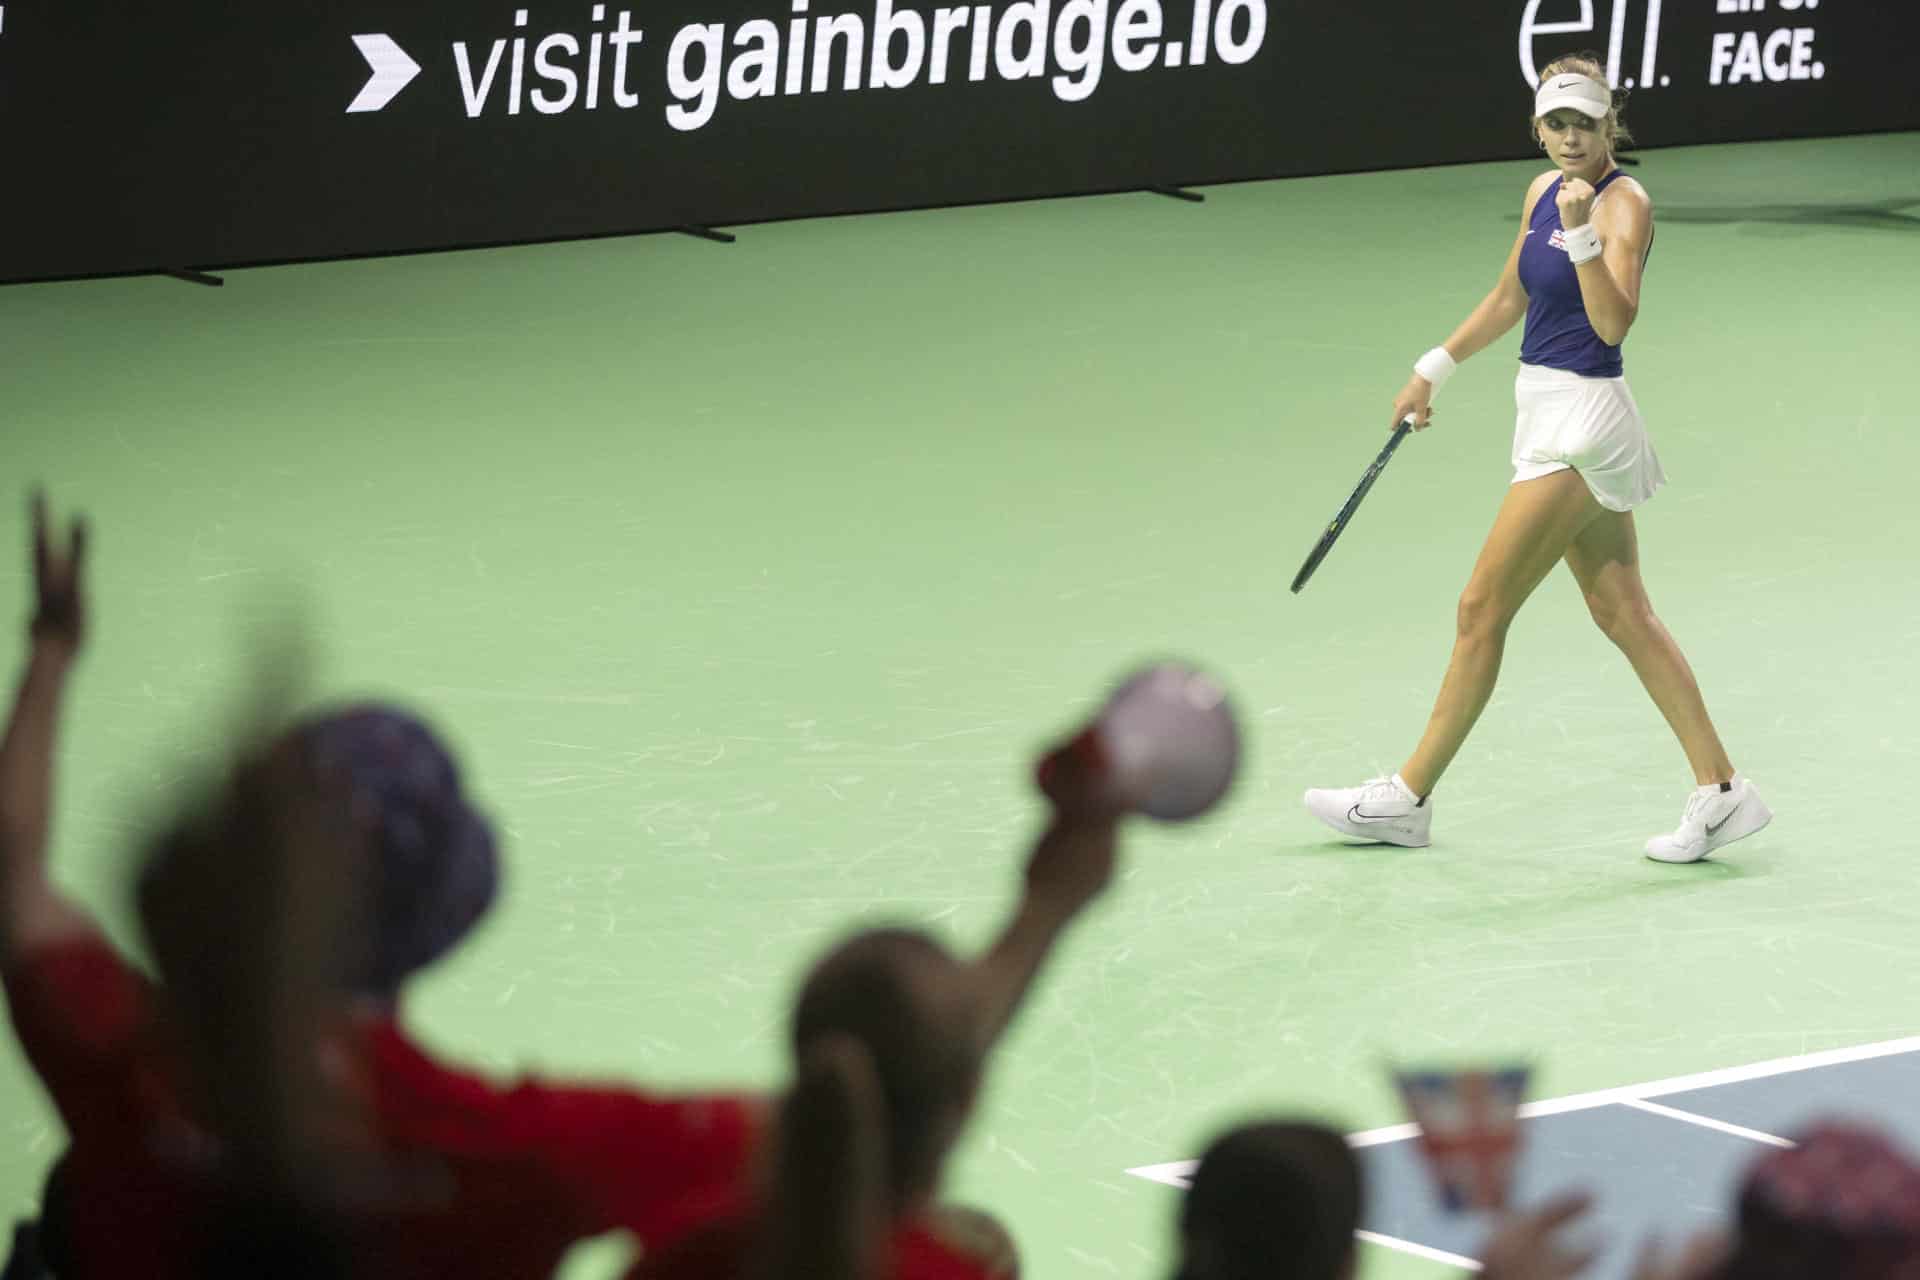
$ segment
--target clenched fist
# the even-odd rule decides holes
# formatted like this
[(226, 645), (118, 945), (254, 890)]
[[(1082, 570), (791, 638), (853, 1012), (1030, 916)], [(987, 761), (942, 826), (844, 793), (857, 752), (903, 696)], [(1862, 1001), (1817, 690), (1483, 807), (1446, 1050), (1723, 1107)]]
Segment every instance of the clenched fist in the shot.
[(1584, 179), (1567, 178), (1562, 181), (1556, 200), (1562, 227), (1569, 230), (1589, 224), (1593, 205), (1597, 194), (1594, 187)]

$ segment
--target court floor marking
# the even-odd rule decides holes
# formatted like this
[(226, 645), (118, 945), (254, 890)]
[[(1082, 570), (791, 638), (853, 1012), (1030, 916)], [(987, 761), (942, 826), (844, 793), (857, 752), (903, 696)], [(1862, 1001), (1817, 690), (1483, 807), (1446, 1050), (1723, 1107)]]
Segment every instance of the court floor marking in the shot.
[(1620, 1104), (1653, 1114), (1753, 1141), (1783, 1148), (1793, 1148), (1798, 1145), (1789, 1139), (1722, 1120), (1643, 1099), (1627, 1099)]
[(1365, 1230), (1359, 1230), (1354, 1233), (1358, 1239), (1424, 1259), (1452, 1265), (1459, 1268), (1476, 1272), (1482, 1270), (1482, 1264), (1474, 1259), (1392, 1236)]
[[(1773, 1059), (1760, 1062), (1526, 1103), (1519, 1110), (1520, 1117), (1528, 1119), (1613, 1105), (1637, 1103), (1672, 1094), (1920, 1051), (1920, 1035), (1883, 1041)], [(1198, 1161), (1183, 1160), (1129, 1168), (1128, 1174), (1183, 1189)], [(1348, 1134), (1349, 1145), (1362, 1147), (1406, 1140), (1419, 1135), (1418, 1125), (1408, 1122)], [(1749, 1130), (1744, 1135), (1763, 1142), (1783, 1143), (1787, 1140)], [(1696, 1123), (1709, 1119), (1685, 1113), (1672, 1117)]]
[[(1793, 1056), (1523, 1104), (1518, 1115), (1526, 1119), (1619, 1105), (1764, 1144), (1787, 1148), (1796, 1145), (1789, 1139), (1651, 1100), (1658, 1097), (1920, 1051), (1920, 1035), (1890, 1040)], [(1476, 1272), (1483, 1268), (1475, 1259), (1382, 1233), (1360, 1229), (1357, 1239), (1416, 1257)], [(1128, 1174), (1184, 1189), (1198, 1161), (1186, 1160), (1130, 1168)], [(1365, 1147), (1407, 1140), (1419, 1136), (1419, 1127), (1410, 1121), (1347, 1134), (1350, 1146)]]

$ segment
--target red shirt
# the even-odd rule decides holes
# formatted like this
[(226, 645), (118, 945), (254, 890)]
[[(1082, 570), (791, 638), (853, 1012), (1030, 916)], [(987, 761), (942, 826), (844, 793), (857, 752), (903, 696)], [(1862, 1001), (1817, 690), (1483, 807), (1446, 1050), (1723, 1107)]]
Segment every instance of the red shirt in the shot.
[[(879, 1274), (886, 1280), (1012, 1280), (1019, 1273), (1005, 1236), (969, 1211), (939, 1211), (896, 1223), (887, 1247), (887, 1258)], [(704, 1198), (710, 1218), (701, 1227), (686, 1234), (676, 1244), (643, 1260), (630, 1271), (626, 1280), (745, 1280), (754, 1238), (756, 1213), (747, 1195), (737, 1192)]]
[[(432, 1200), (371, 1212), (352, 1224), (365, 1274), (385, 1276), (533, 1277), (549, 1275), (572, 1243), (623, 1227), (655, 1246), (670, 1242), (684, 1225), (675, 1206), (693, 1189), (741, 1182), (756, 1141), (756, 1106), (743, 1096), (657, 1098), (625, 1089), (549, 1085), (527, 1079), (505, 1088), (427, 1058), (391, 1020), (376, 1020), (356, 1029), (358, 1071), (376, 1138), (386, 1151), (423, 1158), (434, 1173)], [(220, 1148), (189, 1116), (158, 1017), (157, 991), (96, 935), (38, 949), (22, 958), (4, 977), (16, 1034), (69, 1130), (70, 1241), (78, 1278), (189, 1276), (198, 1253), (208, 1181)]]

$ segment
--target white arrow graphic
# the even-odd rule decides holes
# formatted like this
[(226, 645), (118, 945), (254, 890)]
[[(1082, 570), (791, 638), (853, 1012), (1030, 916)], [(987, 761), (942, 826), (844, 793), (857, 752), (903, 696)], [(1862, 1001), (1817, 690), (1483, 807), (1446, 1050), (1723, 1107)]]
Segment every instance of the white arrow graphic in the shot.
[(379, 112), (420, 73), (420, 66), (386, 34), (356, 34), (351, 37), (372, 71), (370, 79), (346, 109), (347, 113)]

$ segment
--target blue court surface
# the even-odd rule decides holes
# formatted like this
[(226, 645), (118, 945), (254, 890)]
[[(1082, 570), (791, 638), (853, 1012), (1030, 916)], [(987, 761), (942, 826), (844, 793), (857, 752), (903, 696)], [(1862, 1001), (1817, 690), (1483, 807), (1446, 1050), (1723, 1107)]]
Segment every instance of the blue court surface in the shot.
[[(1727, 1224), (1744, 1170), (1770, 1146), (1791, 1146), (1790, 1136), (1823, 1119), (1866, 1121), (1913, 1151), (1920, 1151), (1920, 1035), (1530, 1103), (1521, 1108), (1523, 1152), (1515, 1175), (1516, 1201), (1524, 1206), (1565, 1190), (1583, 1189), (1596, 1199), (1583, 1231), (1606, 1248), (1590, 1275), (1596, 1280), (1626, 1277), (1642, 1244), (1652, 1233), (1674, 1243), (1702, 1229)], [(1352, 1134), (1348, 1140), (1362, 1153), (1369, 1198), (1363, 1240), (1470, 1271), (1479, 1269), (1474, 1254), (1491, 1226), (1483, 1215), (1447, 1213), (1438, 1202), (1415, 1142), (1419, 1129), (1410, 1123)], [(1191, 1160), (1131, 1168), (1135, 1176), (1184, 1188), (1194, 1166)]]

